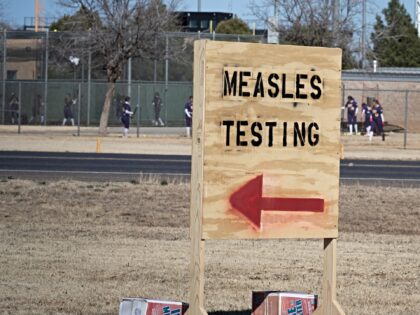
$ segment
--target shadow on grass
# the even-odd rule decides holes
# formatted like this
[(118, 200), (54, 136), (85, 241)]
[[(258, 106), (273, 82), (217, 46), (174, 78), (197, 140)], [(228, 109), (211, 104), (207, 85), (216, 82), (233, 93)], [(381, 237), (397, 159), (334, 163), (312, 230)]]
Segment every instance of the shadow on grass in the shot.
[(209, 312), (208, 315), (249, 315), (251, 314), (251, 310), (242, 310), (240, 311), (219, 311)]

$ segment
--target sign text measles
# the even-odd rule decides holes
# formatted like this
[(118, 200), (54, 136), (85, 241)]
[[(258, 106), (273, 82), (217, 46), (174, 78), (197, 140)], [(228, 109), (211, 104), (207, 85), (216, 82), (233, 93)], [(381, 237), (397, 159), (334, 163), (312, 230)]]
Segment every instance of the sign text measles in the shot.
[(223, 99), (253, 99), (263, 98), (272, 99), (281, 102), (311, 102), (314, 100), (319, 100), (322, 96), (322, 89), (323, 81), (319, 74), (314, 71), (297, 71), (291, 72), (270, 70), (260, 71), (244, 68), (236, 68), (229, 67), (224, 68), (223, 79)]
[[(225, 136), (225, 146), (230, 147), (234, 146), (239, 147), (250, 146), (257, 147), (264, 146), (268, 147), (279, 146), (285, 147), (289, 146), (315, 146), (319, 143), (320, 125), (315, 121), (288, 121), (281, 117), (282, 110), (288, 109), (301, 112), (303, 108), (298, 104), (313, 105), (322, 100), (324, 79), (315, 71), (284, 71), (274, 68), (258, 70), (241, 67), (224, 67), (223, 72), (223, 101), (245, 101), (242, 106), (252, 106), (252, 110), (248, 111), (245, 109), (241, 111), (242, 115), (247, 112), (251, 113), (247, 119), (242, 116), (241, 120), (231, 119), (223, 119), (220, 124)], [(268, 116), (266, 111), (262, 115), (260, 105), (268, 105), (272, 107)], [(292, 116), (297, 117), (298, 113)]]

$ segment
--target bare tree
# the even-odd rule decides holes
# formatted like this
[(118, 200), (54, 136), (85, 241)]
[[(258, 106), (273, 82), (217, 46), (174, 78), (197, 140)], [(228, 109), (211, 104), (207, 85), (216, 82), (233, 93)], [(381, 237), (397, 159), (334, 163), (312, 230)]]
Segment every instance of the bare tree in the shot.
[(98, 55), (98, 60), (102, 60), (105, 64), (108, 85), (101, 115), (99, 131), (100, 135), (106, 135), (111, 104), (115, 89), (115, 83), (121, 77), (123, 66), (130, 58), (139, 57), (149, 54), (154, 48), (156, 40), (160, 33), (173, 27), (177, 18), (174, 12), (177, 4), (177, 0), (171, 0), (166, 6), (162, 0), (59, 0), (60, 4), (66, 7), (75, 9), (82, 13), (77, 15), (76, 19), (70, 22), (75, 31), (85, 27), (85, 32), (72, 37), (72, 42), (71, 46), (73, 50), (77, 48), (86, 50), (89, 46), (91, 51)]
[(6, 29), (11, 27), (6, 19), (7, 8), (8, 0), (0, 0), (0, 29)]
[[(280, 43), (293, 44), (309, 46), (339, 47), (343, 49), (343, 62), (344, 66), (351, 66), (353, 57), (352, 38), (358, 29), (354, 23), (360, 17), (362, 0), (348, 0), (343, 6), (338, 5), (344, 1), (332, 0), (265, 0), (252, 3), (251, 10), (253, 14), (263, 20), (273, 29), (278, 32)], [(276, 17), (273, 22), (272, 16)]]

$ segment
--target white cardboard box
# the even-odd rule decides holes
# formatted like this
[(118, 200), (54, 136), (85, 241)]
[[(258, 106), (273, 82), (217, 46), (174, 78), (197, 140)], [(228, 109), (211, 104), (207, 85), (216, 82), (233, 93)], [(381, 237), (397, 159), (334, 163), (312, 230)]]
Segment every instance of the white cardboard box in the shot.
[(185, 315), (188, 308), (188, 304), (182, 302), (168, 301), (158, 300), (143, 298), (125, 298), (121, 301), (120, 306), (119, 315)]

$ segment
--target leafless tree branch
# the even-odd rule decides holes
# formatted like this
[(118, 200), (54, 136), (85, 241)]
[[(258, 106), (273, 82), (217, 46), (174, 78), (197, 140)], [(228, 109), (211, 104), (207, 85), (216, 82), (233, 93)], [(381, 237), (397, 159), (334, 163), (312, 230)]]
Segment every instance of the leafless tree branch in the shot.
[[(106, 131), (111, 100), (115, 83), (121, 76), (123, 66), (129, 59), (155, 53), (156, 49), (155, 44), (159, 34), (174, 27), (177, 20), (174, 10), (177, 6), (178, 0), (172, 0), (166, 5), (160, 0), (60, 0), (61, 4), (66, 7), (84, 11), (78, 15), (81, 21), (74, 21), (73, 31), (80, 33), (70, 41), (70, 45), (79, 49), (87, 50), (88, 49), (98, 55), (98, 59), (104, 61), (108, 80), (110, 84), (105, 101), (100, 123), (100, 130), (103, 135)], [(79, 28), (89, 25), (89, 30)]]

